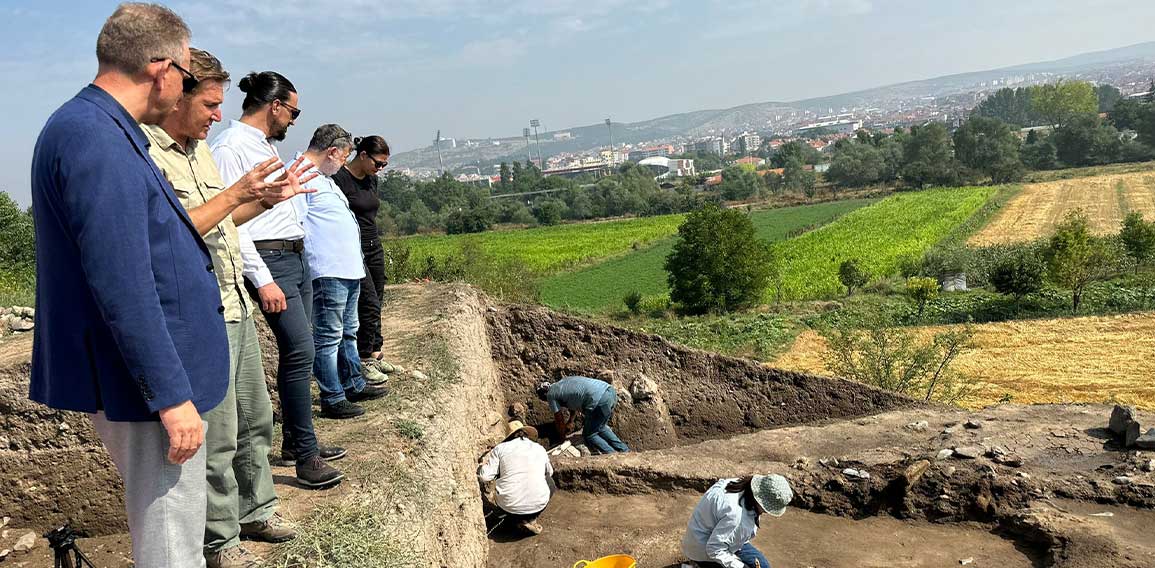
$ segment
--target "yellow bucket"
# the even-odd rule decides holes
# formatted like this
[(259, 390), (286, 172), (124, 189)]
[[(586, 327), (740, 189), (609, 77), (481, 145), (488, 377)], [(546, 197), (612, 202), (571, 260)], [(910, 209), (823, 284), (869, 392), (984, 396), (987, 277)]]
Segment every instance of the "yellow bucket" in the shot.
[(583, 560), (579, 561), (573, 565), (573, 568), (636, 568), (636, 561), (633, 557), (626, 555), (610, 555), (593, 561)]

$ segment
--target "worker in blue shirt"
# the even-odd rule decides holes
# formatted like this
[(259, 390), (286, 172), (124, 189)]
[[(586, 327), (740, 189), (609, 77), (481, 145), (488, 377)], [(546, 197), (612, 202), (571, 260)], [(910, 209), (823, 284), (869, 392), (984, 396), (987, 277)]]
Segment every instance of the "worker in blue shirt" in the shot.
[(543, 382), (537, 386), (536, 392), (541, 399), (547, 402), (555, 417), (555, 425), (562, 440), (569, 434), (578, 415), (583, 415), (583, 438), (591, 452), (606, 454), (629, 451), (628, 446), (618, 438), (609, 425), (617, 399), (616, 391), (611, 384), (595, 379), (578, 376), (566, 377), (555, 383)]

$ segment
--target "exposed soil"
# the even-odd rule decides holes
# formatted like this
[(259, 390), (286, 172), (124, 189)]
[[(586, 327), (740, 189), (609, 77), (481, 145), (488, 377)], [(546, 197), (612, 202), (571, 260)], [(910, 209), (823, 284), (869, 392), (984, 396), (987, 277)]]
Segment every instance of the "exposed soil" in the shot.
[[(1003, 322), (973, 325), (975, 349), (960, 356), (956, 364), (958, 369), (977, 378), (979, 391), (962, 403), (971, 408), (980, 408), (1010, 397), (1014, 401), (1028, 404), (1045, 403), (1099, 403), (1115, 401), (1155, 411), (1155, 382), (1150, 380), (1155, 371), (1155, 312), (1121, 315)], [(789, 350), (770, 364), (779, 367), (804, 372), (825, 373), (823, 358), (826, 347), (824, 340), (814, 331), (806, 331), (799, 336)], [(928, 335), (942, 331), (951, 326), (931, 326), (920, 329)]]
[[(528, 418), (544, 432), (552, 433), (552, 416), (546, 404), (535, 397), (534, 386), (545, 378), (556, 379), (573, 374), (596, 377), (615, 383), (621, 401), (615, 411), (613, 429), (635, 449), (648, 450), (781, 426), (860, 416), (917, 405), (909, 399), (853, 382), (773, 369), (752, 362), (677, 346), (660, 337), (591, 323), (542, 308), (517, 306), (489, 311), (489, 337), (507, 400), (528, 404)], [(628, 395), (648, 379), (656, 383), (659, 395), (647, 398)]]

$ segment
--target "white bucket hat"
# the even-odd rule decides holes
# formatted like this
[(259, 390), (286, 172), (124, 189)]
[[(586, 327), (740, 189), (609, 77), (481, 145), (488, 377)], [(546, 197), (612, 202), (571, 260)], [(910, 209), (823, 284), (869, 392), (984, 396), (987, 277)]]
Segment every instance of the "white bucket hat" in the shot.
[(787, 479), (779, 474), (772, 474), (768, 475), (755, 475), (750, 482), (755, 499), (763, 510), (774, 517), (781, 517), (785, 512), (787, 507), (793, 498), (793, 492)]

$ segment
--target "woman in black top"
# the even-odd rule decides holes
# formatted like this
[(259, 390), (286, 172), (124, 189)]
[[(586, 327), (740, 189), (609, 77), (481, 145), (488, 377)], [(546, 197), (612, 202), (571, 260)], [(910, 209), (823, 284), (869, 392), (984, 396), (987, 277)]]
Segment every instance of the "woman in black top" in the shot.
[(380, 135), (354, 139), (356, 156), (333, 176), (333, 180), (346, 196), (359, 225), (361, 246), (365, 264), (366, 277), (361, 281), (359, 303), (358, 350), (363, 361), (379, 360), (382, 356), (381, 311), (383, 290), (385, 283), (385, 258), (376, 223), (376, 217), (380, 203), (377, 191), (378, 173), (389, 164), (390, 148)]

